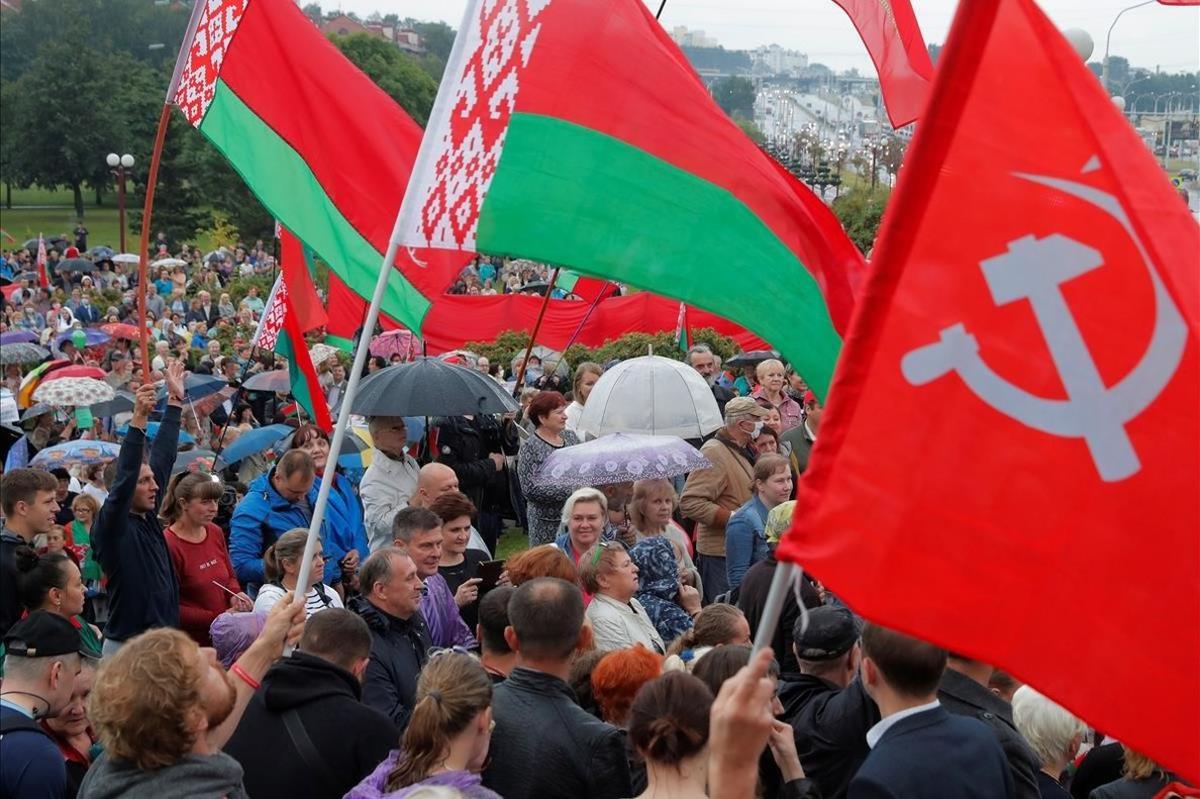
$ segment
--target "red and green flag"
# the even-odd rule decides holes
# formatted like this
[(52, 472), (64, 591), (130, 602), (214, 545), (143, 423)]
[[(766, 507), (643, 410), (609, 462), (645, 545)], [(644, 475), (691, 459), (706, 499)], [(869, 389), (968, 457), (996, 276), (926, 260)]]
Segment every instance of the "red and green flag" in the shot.
[(300, 321), (290, 300), (288, 284), (282, 271), (277, 279), (267, 300), (257, 329), (251, 341), (252, 346), (276, 352), (287, 360), (292, 394), (314, 423), (327, 432), (333, 430), (333, 422), (306, 345)]
[[(197, 0), (167, 97), (225, 157), (267, 209), (313, 251), (358, 295), (371, 297), (422, 135), (420, 127), (327, 39), (292, 0)], [(466, 261), (461, 253), (400, 250), (382, 305), (383, 313), (417, 330), (430, 306), (430, 298), (442, 292)]]
[(691, 345), (690, 336), (687, 320), (687, 307), (685, 303), (680, 302), (676, 326), (675, 337), (676, 345), (682, 352), (687, 353)]
[(640, 0), (510, 0), (506, 2), (471, 2), (446, 68), (397, 227), (402, 245), (530, 258), (645, 289), (717, 313), (748, 328), (784, 352), (819, 394), (827, 388), (854, 303), (853, 290), (864, 260), (824, 203), (751, 141), (717, 105), (684, 56)]

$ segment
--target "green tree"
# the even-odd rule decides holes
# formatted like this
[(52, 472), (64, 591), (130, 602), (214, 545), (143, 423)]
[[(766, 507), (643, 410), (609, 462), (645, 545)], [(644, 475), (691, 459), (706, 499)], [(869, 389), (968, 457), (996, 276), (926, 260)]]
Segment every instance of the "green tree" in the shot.
[(729, 115), (733, 116), (739, 113), (746, 117), (752, 117), (755, 98), (756, 94), (753, 82), (743, 77), (732, 76), (715, 80), (711, 87), (711, 93), (718, 105)]
[(321, 5), (314, 2), (304, 5), (302, 9), (304, 14), (315, 23), (320, 23), (323, 19), (323, 13)]
[(888, 188), (880, 186), (873, 191), (865, 187), (856, 189), (841, 195), (832, 203), (832, 209), (842, 224), (852, 241), (866, 254), (873, 247), (885, 210), (890, 192)]
[(737, 114), (733, 118), (736, 123), (751, 140), (760, 146), (765, 143), (765, 136), (753, 119)]
[(346, 36), (331, 35), (330, 40), (361, 70), (400, 105), (422, 127), (427, 121), (437, 90), (437, 83), (416, 61), (388, 42), (365, 33), (357, 33)]
[(12, 205), (12, 186), (16, 176), (15, 172), (16, 162), (14, 158), (14, 143), (16, 139), (12, 133), (16, 131), (13, 104), (12, 84), (0, 80), (0, 131), (5, 131), (0, 136), (0, 178), (3, 182), (5, 187), (5, 207), (11, 209)]

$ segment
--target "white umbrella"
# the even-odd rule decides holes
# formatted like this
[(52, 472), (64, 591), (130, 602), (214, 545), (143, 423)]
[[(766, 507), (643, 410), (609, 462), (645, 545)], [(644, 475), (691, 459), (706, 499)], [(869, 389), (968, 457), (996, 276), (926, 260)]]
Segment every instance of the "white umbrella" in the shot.
[(112, 256), (111, 260), (115, 263), (134, 264), (140, 263), (140, 255), (133, 253), (121, 253)]
[(178, 258), (170, 257), (166, 257), (152, 262), (151, 266), (158, 268), (163, 267), (185, 266), (188, 263)]
[(564, 447), (551, 453), (538, 472), (537, 479), (540, 484), (561, 488), (573, 489), (580, 486), (594, 486), (635, 481), (641, 479), (668, 478), (711, 467), (711, 462), (700, 451), (676, 436), (655, 436), (615, 433), (574, 446)]
[(579, 422), (579, 430), (595, 436), (618, 432), (652, 435), (671, 435), (686, 439), (703, 437), (724, 423), (711, 389), (703, 378), (689, 365), (663, 357), (650, 355), (627, 360), (607, 371), (593, 387)]

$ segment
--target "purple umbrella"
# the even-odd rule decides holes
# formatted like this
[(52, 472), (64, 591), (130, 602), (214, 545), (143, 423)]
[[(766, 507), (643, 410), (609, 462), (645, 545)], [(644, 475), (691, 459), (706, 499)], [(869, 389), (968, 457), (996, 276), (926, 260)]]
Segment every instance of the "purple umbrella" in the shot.
[(35, 333), (25, 330), (17, 330), (0, 333), (0, 345), (5, 345), (17, 343), (33, 343), (35, 344), (39, 342), (39, 338)]
[(546, 460), (537, 474), (538, 481), (544, 485), (562, 488), (573, 488), (635, 481), (642, 479), (667, 478), (710, 467), (711, 463), (702, 453), (679, 437), (673, 436), (613, 433), (585, 443), (556, 450)]
[(74, 342), (74, 336), (78, 333), (82, 332), (86, 338), (86, 347), (92, 347), (105, 344), (111, 340), (111, 336), (101, 330), (93, 328), (79, 330), (68, 330), (56, 337), (55, 341), (60, 348), (64, 342)]

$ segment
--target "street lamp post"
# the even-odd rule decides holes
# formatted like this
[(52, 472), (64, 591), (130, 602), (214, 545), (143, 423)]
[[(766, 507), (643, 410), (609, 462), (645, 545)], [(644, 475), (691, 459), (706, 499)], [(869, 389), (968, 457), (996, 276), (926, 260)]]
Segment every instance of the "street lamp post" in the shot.
[(128, 154), (119, 155), (115, 153), (109, 153), (106, 158), (106, 163), (112, 170), (117, 182), (119, 225), (119, 244), (121, 252), (126, 252), (125, 193), (126, 185), (126, 170), (133, 167), (135, 160), (132, 155)]
[(1144, 1), (1121, 9), (1117, 14), (1108, 29), (1106, 36), (1105, 50), (1102, 65), (1102, 74), (1101, 81), (1106, 92), (1110, 90), (1109, 79), (1109, 57), (1111, 38), (1112, 32), (1122, 15), (1131, 10), (1155, 3), (1158, 0), (1142, 0)]

